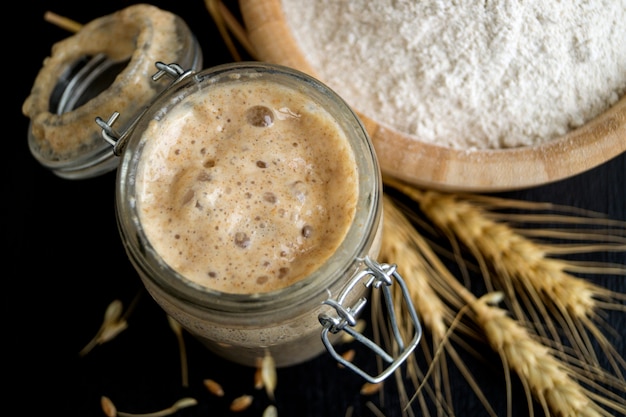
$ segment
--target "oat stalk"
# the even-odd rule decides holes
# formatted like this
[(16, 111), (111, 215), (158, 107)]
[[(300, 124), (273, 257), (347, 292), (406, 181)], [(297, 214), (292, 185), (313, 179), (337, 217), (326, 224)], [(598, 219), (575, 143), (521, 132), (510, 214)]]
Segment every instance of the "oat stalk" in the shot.
[(55, 25), (72, 33), (76, 33), (82, 28), (82, 24), (71, 19), (57, 14), (51, 11), (46, 11), (44, 14), (44, 20)]

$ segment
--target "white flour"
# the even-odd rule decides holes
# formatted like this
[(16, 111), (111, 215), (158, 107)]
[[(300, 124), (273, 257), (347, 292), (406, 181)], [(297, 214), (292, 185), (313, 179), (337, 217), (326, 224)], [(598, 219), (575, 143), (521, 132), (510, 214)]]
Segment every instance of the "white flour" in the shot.
[(626, 91), (626, 0), (551, 1), (539, 0), (517, 1), (498, 0), (481, 2), (386, 0), (282, 0), (285, 16), (298, 43), (317, 76), (335, 90), (358, 111), (381, 124), (411, 135), (421, 141), (461, 149), (505, 148), (534, 145), (556, 138), (583, 124), (615, 103)]

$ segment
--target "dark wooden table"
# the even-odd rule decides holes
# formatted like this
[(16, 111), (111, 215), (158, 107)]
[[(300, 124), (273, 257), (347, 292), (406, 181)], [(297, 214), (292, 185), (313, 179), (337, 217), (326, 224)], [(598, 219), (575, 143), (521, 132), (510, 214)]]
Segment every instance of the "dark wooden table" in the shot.
[[(239, 416), (260, 416), (270, 400), (252, 385), (254, 370), (230, 363), (213, 355), (187, 334), (185, 338), (189, 370), (189, 387), (182, 387), (178, 344), (167, 323), (166, 316), (144, 290), (124, 252), (115, 223), (114, 200), (115, 173), (88, 180), (70, 181), (58, 178), (37, 163), (28, 151), (26, 140), (28, 121), (19, 110), (51, 45), (69, 34), (43, 21), (43, 13), (48, 9), (83, 23), (131, 4), (125, 1), (93, 2), (88, 5), (57, 1), (53, 2), (15, 2), (19, 12), (11, 12), (6, 21), (17, 18), (17, 29), (4, 36), (9, 53), (4, 58), (19, 58), (4, 63), (17, 65), (19, 72), (5, 72), (6, 87), (11, 87), (8, 116), (5, 120), (5, 140), (4, 171), (10, 181), (3, 202), (5, 264), (3, 299), (5, 355), (2, 375), (5, 383), (2, 409), (9, 415), (103, 416), (99, 399), (104, 395), (112, 399), (120, 411), (144, 413), (166, 408), (180, 398), (189, 396), (198, 399), (199, 405), (178, 412), (180, 416), (235, 416), (227, 407), (234, 398), (247, 393), (255, 396), (253, 405)], [(375, 416), (366, 404), (370, 400), (389, 417), (401, 416), (396, 387), (392, 381), (384, 386), (384, 398), (359, 394), (363, 380), (336, 366), (330, 357), (323, 355), (307, 363), (279, 370), (275, 402), (279, 416), (344, 416), (348, 408), (353, 406), (353, 416)], [(614, 219), (626, 220), (626, 153), (601, 166), (574, 177), (548, 185), (502, 194), (508, 197), (534, 201), (547, 201), (602, 212)], [(232, 61), (202, 1), (159, 1), (153, 3), (184, 18), (203, 46), (205, 67)], [(128, 306), (137, 295), (141, 294), (129, 320), (129, 328), (112, 341), (97, 347), (82, 359), (78, 353), (100, 327), (106, 306), (116, 298)], [(500, 366), (487, 367), (468, 358), (468, 362), (500, 416), (505, 414), (506, 403)], [(486, 413), (455, 370), (451, 369), (454, 406), (459, 416), (482, 416)], [(625, 276), (608, 276), (597, 282), (618, 291), (626, 292)], [(201, 381), (210, 377), (224, 385), (225, 397), (211, 396)], [(622, 334), (626, 329), (626, 313), (609, 313), (606, 320)], [(598, 260), (626, 264), (625, 252), (598, 254)], [(513, 409), (515, 415), (528, 415), (523, 396), (516, 390)], [(626, 358), (625, 340), (608, 334), (618, 351)]]

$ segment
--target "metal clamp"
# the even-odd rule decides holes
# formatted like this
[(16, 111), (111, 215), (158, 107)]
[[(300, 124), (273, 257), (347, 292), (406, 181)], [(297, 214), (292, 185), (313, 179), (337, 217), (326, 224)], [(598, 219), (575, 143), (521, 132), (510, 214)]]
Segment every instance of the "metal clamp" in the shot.
[[(367, 267), (354, 276), (336, 299), (328, 299), (323, 303), (331, 306), (337, 311), (337, 316), (333, 317), (323, 313), (317, 316), (323, 327), (321, 334), (322, 340), (327, 350), (339, 363), (355, 372), (371, 383), (381, 382), (394, 372), (416, 348), (422, 336), (422, 329), (407, 288), (403, 280), (396, 270), (396, 265), (380, 264), (367, 257), (363, 260)], [(367, 298), (359, 298), (352, 307), (348, 307), (343, 304), (347, 296), (359, 282), (366, 278), (364, 285), (376, 289), (382, 289), (388, 315), (395, 340), (398, 345), (399, 353), (395, 357), (388, 353), (374, 342), (353, 328), (359, 315), (367, 303)], [(344, 331), (366, 346), (390, 365), (377, 376), (372, 376), (338, 354), (329, 339), (329, 332), (335, 334)], [(394, 281), (400, 286), (407, 309), (415, 330), (413, 338), (406, 347), (398, 327), (395, 315), (390, 287)]]
[(150, 107), (152, 103), (169, 90), (173, 86), (194, 73), (194, 70), (183, 70), (181, 66), (175, 63), (170, 64), (166, 64), (162, 62), (156, 62), (155, 65), (158, 70), (152, 77), (152, 81), (157, 81), (165, 75), (173, 79), (172, 83), (159, 93), (149, 105), (144, 108), (134, 119), (124, 132), (120, 133), (115, 130), (113, 126), (121, 113), (115, 111), (106, 122), (100, 117), (96, 117), (95, 121), (102, 129), (101, 134), (104, 140), (113, 146), (114, 153), (117, 157), (121, 155), (130, 135), (140, 120)]

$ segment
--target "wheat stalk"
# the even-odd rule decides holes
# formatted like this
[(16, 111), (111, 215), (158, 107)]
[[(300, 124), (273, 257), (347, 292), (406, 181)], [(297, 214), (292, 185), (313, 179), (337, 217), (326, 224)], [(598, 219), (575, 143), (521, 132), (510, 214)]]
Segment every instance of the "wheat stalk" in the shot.
[[(489, 293), (502, 294), (493, 290), (493, 282), (497, 282), (511, 300), (512, 309), (518, 316), (518, 322), (508, 316), (506, 311), (487, 306), (487, 301), (494, 301), (491, 295), (477, 301), (475, 296), (451, 274), (440, 271), (436, 279), (430, 279), (439, 294), (454, 293), (470, 306), (489, 344), (501, 356), (505, 369), (517, 372), (526, 392), (531, 413), (533, 396), (548, 415), (608, 416), (610, 409), (624, 414), (626, 403), (623, 397), (626, 389), (623, 378), (619, 372), (614, 376), (598, 366), (589, 341), (584, 330), (588, 330), (603, 346), (615, 370), (624, 362), (595, 325), (594, 320), (599, 321), (599, 309), (606, 308), (618, 310), (625, 308), (616, 301), (625, 299), (623, 295), (598, 286), (567, 272), (584, 270), (580, 265), (549, 257), (555, 253), (572, 253), (583, 250), (583, 246), (552, 246), (531, 240), (504, 221), (510, 213), (498, 214), (488, 211), (486, 207), (506, 206), (504, 200), (448, 194), (421, 190), (394, 180), (386, 179), (386, 185), (395, 188), (419, 204), (419, 208), (453, 243), (457, 240), (467, 247), (477, 260), (480, 270), (485, 277)], [(616, 229), (595, 229), (586, 235), (585, 239), (609, 236), (605, 243), (589, 245), (590, 250), (624, 250), (625, 223), (592, 216), (582, 218), (536, 214), (529, 217), (535, 222), (556, 221), (579, 224), (583, 223), (608, 225)], [(533, 327), (540, 331), (542, 322), (547, 323), (553, 337), (566, 328), (573, 347), (567, 351), (556, 336), (552, 341), (544, 332), (536, 335), (529, 330)], [(587, 272), (624, 274), (624, 265), (601, 264), (588, 266)], [(573, 231), (546, 231), (528, 234), (535, 237), (562, 238), (572, 235)], [(510, 377), (506, 372), (509, 415), (511, 411)], [(557, 310), (561, 318), (551, 321)], [(428, 247), (420, 247), (421, 253), (427, 253)], [(529, 202), (522, 202), (526, 209), (532, 206)], [(527, 317), (523, 307), (531, 310)], [(405, 258), (397, 258), (401, 264)]]
[(231, 55), (235, 61), (241, 61), (242, 58), (230, 35), (232, 33), (243, 48), (251, 57), (255, 57), (255, 52), (245, 30), (239, 22), (221, 0), (204, 0), (205, 6), (211, 16), (219, 31), (221, 36)]
[[(582, 270), (580, 265), (550, 256), (559, 251), (559, 246), (538, 243), (524, 236), (504, 222), (498, 222), (492, 219), (493, 215), (484, 210), (479, 204), (474, 204), (458, 195), (446, 194), (433, 191), (422, 191), (399, 182), (389, 180), (387, 184), (401, 191), (419, 204), (420, 209), (452, 240), (457, 239), (468, 248), (477, 261), (489, 291), (495, 291), (496, 284), (506, 295), (515, 317), (524, 322), (535, 326), (540, 335), (559, 344), (559, 350), (565, 351), (570, 343), (578, 358), (594, 367), (599, 365), (589, 334), (599, 343), (615, 373), (621, 376), (621, 368), (626, 367), (625, 362), (608, 341), (596, 323), (604, 324), (598, 311), (602, 309), (624, 310), (624, 305), (617, 302), (625, 296), (590, 282), (569, 272)], [(597, 273), (626, 273), (625, 266), (596, 265), (585, 270)], [(619, 242), (613, 245), (605, 244), (600, 246), (624, 251), (623, 245)], [(559, 340), (563, 329), (567, 340), (565, 344)]]
[[(626, 413), (626, 403), (615, 396), (612, 401), (585, 388), (576, 382), (575, 378), (583, 380), (582, 374), (576, 374), (575, 369), (558, 360), (553, 350), (537, 341), (523, 326), (508, 316), (506, 311), (490, 305), (501, 301), (503, 293), (490, 293), (470, 304), (475, 315), (475, 319), (482, 329), (493, 350), (499, 354), (506, 368), (515, 371), (519, 376), (524, 387), (531, 392), (544, 411), (546, 415), (567, 416), (608, 416), (612, 415), (598, 404), (602, 404), (621, 413)], [(532, 413), (533, 408), (529, 398), (528, 406)], [(604, 396), (610, 396), (610, 393), (605, 391)]]
[[(565, 416), (610, 416), (608, 409), (622, 413), (626, 412), (626, 402), (623, 397), (624, 387), (617, 389), (622, 393), (613, 393), (593, 381), (608, 381), (612, 377), (599, 369), (594, 373), (559, 360), (560, 353), (542, 343), (523, 326), (508, 316), (506, 311), (489, 305), (501, 301), (504, 295), (498, 292), (490, 293), (478, 299), (452, 275), (443, 273), (437, 277), (441, 279), (442, 286), (446, 286), (467, 303), (459, 312), (457, 319), (469, 308), (474, 312), (473, 318), (482, 330), (485, 338), (494, 351), (500, 355), (505, 371), (508, 410), (507, 415), (511, 415), (512, 405), (510, 370), (516, 372), (526, 392), (529, 411), (533, 416), (532, 397), (540, 404), (546, 415)], [(585, 388), (577, 382), (581, 381), (596, 391)]]
[[(428, 374), (433, 374), (433, 389), (418, 380), (425, 381), (425, 373), (421, 372), (414, 356), (409, 359), (407, 371), (416, 387), (426, 387), (436, 406), (438, 415), (454, 415), (451, 405), (452, 399), (448, 377), (446, 356), (437, 355), (444, 349), (468, 382), (490, 415), (496, 416), (473, 377), (452, 345), (447, 342), (449, 335), (449, 326), (456, 318), (451, 306), (461, 307), (464, 303), (455, 292), (435, 283), (447, 281), (439, 278), (442, 274), (450, 274), (429, 245), (389, 197), (385, 195), (383, 199), (384, 224), (381, 251), (379, 257), (382, 262), (398, 262), (398, 271), (403, 277), (410, 295), (420, 319), (430, 334), (433, 354), (424, 337), (420, 343), (420, 349), (426, 357), (429, 368)], [(398, 324), (407, 340), (412, 336), (412, 323), (407, 319), (409, 314), (403, 314), (403, 305), (399, 303), (395, 307)], [(411, 401), (418, 400), (423, 414), (428, 416), (428, 406), (419, 388)], [(455, 341), (469, 350), (472, 348), (461, 339), (456, 337)], [(479, 337), (468, 328), (461, 326), (462, 331), (474, 337)], [(403, 300), (402, 295), (396, 293), (393, 300)]]

